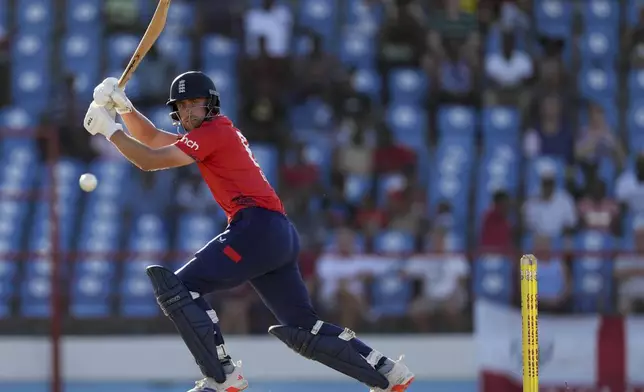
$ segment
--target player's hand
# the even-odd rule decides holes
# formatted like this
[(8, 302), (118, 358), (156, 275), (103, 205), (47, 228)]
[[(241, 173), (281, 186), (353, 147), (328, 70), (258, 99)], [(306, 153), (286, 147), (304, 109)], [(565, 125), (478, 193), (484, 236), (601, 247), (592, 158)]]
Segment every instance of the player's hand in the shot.
[(97, 105), (102, 106), (115, 108), (118, 114), (122, 114), (131, 113), (133, 110), (133, 105), (122, 89), (118, 87), (118, 79), (111, 77), (106, 79), (97, 86), (95, 88), (93, 94), (93, 98)]
[(88, 109), (83, 122), (85, 128), (91, 135), (102, 134), (109, 140), (116, 131), (124, 129), (121, 124), (116, 123), (115, 119), (116, 113), (113, 109), (109, 109), (104, 106), (99, 106), (96, 102), (92, 102)]

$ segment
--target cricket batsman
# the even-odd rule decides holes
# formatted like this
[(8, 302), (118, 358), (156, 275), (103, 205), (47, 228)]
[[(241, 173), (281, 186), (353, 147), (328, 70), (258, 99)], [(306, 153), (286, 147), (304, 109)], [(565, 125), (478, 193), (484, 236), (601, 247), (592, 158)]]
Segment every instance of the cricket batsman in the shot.
[[(177, 76), (171, 84), (168, 104), (171, 117), (180, 132), (179, 136), (159, 130), (143, 115), (135, 109), (115, 78), (107, 78), (94, 89), (93, 99), (84, 118), (84, 127), (92, 135), (100, 134), (112, 142), (122, 155), (142, 170), (149, 171), (174, 168), (196, 163), (213, 196), (228, 218), (227, 228), (200, 249), (185, 265), (175, 272), (158, 265), (148, 266), (146, 272), (152, 284), (157, 301), (166, 316), (171, 320), (195, 359), (204, 377), (188, 392), (238, 392), (248, 388), (248, 382), (242, 374), (240, 362), (234, 362), (226, 349), (216, 313), (203, 298), (206, 293), (235, 287), (248, 281), (282, 325), (269, 327), (269, 332), (303, 357), (319, 362), (369, 386), (372, 392), (404, 392), (414, 379), (414, 375), (401, 360), (394, 361), (357, 339), (353, 331), (320, 320), (314, 309), (298, 268), (299, 238), (297, 231), (286, 215), (281, 201), (265, 177), (251, 150), (247, 140), (228, 118), (220, 113), (220, 97), (212, 80), (202, 72), (190, 71)], [(129, 133), (114, 119), (118, 112)]]

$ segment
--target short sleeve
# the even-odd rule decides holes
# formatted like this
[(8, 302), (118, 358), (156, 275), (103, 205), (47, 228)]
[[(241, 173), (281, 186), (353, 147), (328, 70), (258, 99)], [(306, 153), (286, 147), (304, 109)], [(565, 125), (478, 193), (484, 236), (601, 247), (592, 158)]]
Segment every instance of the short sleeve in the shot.
[(203, 128), (198, 128), (191, 131), (182, 136), (174, 145), (198, 162), (201, 162), (205, 160), (214, 153), (218, 144), (214, 139), (214, 136), (211, 128), (207, 127), (201, 127)]

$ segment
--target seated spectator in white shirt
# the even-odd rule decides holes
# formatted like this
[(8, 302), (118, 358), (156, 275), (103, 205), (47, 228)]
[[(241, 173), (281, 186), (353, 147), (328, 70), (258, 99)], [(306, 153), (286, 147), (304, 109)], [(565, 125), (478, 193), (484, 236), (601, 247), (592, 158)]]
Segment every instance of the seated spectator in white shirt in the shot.
[(555, 237), (570, 233), (576, 227), (578, 219), (576, 208), (573, 198), (566, 190), (557, 188), (554, 177), (555, 172), (547, 168), (541, 175), (541, 187), (539, 196), (529, 198), (525, 203), (523, 207), (524, 221), (529, 231), (535, 234)]
[(467, 280), (470, 274), (470, 266), (464, 255), (450, 253), (447, 242), (449, 234), (445, 229), (438, 227), (432, 231), (430, 238), (430, 253), (411, 257), (407, 262), (405, 269), (409, 276), (420, 279), (422, 288), (421, 293), (412, 303), (410, 307), (410, 314), (417, 330), (422, 331), (429, 331), (433, 319), (446, 321), (450, 330), (457, 331), (466, 325), (463, 313), (468, 301)]
[[(524, 85), (526, 81), (532, 78), (534, 72), (532, 59), (529, 54), (517, 48), (516, 43), (517, 38), (512, 31), (502, 33), (502, 48), (500, 52), (492, 52), (488, 54), (485, 60), (485, 70), (488, 81), (491, 82), (491, 92), (495, 94), (493, 98), (495, 101), (506, 100), (513, 98), (512, 93), (518, 92)], [(502, 104), (505, 102), (497, 102)]]
[(287, 6), (280, 4), (276, 4), (276, 0), (262, 0), (262, 8), (251, 8), (246, 14), (244, 22), (244, 26), (246, 37), (246, 52), (250, 55), (258, 55), (258, 49), (257, 44), (260, 36), (266, 36), (266, 41), (268, 54), (272, 57), (286, 57), (289, 53), (291, 44), (292, 30), (292, 17), (291, 12)]

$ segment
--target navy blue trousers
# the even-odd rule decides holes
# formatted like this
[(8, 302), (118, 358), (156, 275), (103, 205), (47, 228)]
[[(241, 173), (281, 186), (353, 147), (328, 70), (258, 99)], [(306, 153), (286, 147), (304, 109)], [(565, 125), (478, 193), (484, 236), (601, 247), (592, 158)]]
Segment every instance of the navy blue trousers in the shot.
[(251, 207), (238, 212), (225, 230), (196, 253), (194, 257), (176, 273), (189, 290), (203, 295), (214, 291), (230, 289), (248, 281), (281, 324), (310, 329), (319, 319), (312, 306), (309, 294), (300, 273), (297, 261), (300, 248), (299, 236), (294, 226), (286, 216), (277, 212), (255, 207)]

